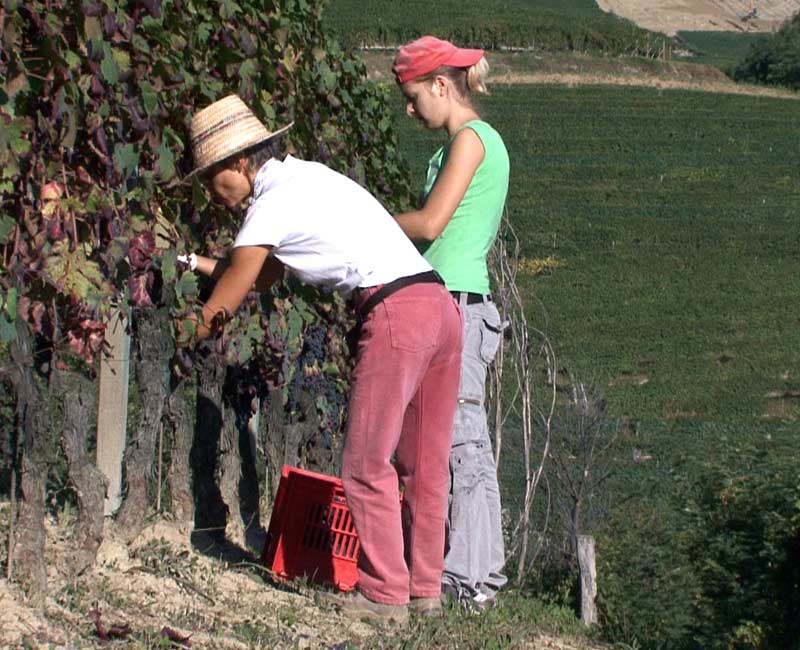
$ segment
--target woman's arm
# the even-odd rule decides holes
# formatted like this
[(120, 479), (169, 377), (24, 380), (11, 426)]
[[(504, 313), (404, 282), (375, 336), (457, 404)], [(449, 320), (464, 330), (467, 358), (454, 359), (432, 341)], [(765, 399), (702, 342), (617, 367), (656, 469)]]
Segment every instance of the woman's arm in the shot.
[(464, 196), (485, 154), (485, 149), (478, 135), (471, 128), (465, 128), (457, 134), (451, 146), (447, 161), (425, 203), (421, 209), (397, 215), (395, 219), (409, 238), (415, 241), (433, 241), (443, 232)]
[[(264, 292), (268, 290), (272, 284), (283, 276), (285, 268), (283, 264), (277, 258), (268, 256), (254, 284), (253, 290), (260, 292)], [(197, 264), (194, 270), (215, 280), (219, 280), (230, 264), (230, 260), (205, 257), (196, 255)]]
[[(217, 314), (233, 314), (241, 304), (246, 296), (257, 284), (257, 279), (267, 281), (277, 279), (278, 275), (274, 274), (275, 266), (267, 263), (270, 247), (254, 246), (235, 247), (229, 260), (219, 274), (219, 278), (210, 297), (202, 309), (202, 322), (197, 323), (197, 338), (200, 340), (208, 337), (211, 333), (210, 325)], [(222, 261), (216, 261), (211, 275), (216, 273)], [(198, 270), (200, 267), (200, 259), (198, 259)]]
[(219, 279), (229, 265), (229, 260), (225, 259), (219, 259), (196, 255), (197, 264), (194, 270), (199, 273), (210, 277), (216, 280)]

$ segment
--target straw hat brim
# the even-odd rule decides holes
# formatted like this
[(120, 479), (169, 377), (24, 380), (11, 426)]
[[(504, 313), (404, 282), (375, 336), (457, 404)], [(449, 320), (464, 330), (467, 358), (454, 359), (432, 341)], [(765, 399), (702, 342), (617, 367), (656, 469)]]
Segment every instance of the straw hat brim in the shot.
[(240, 148), (236, 148), (228, 152), (222, 157), (216, 160), (212, 160), (201, 166), (196, 167), (182, 179), (181, 184), (190, 182), (195, 178), (222, 161), (276, 138), (282, 135), (290, 129), (294, 124), (294, 120), (287, 125), (273, 132), (267, 133), (262, 138), (258, 138), (247, 143)]

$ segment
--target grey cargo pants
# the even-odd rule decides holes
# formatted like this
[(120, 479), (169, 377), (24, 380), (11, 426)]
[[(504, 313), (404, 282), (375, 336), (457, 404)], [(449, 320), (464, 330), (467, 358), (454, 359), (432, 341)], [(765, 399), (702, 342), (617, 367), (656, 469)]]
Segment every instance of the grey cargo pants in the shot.
[(442, 580), (443, 586), (468, 598), (483, 593), (490, 597), (508, 581), (502, 572), (505, 561), (499, 489), (484, 401), (487, 368), (495, 356), (505, 327), (494, 304), (489, 301), (467, 305), (466, 294), (461, 294), (460, 306), (465, 318), (464, 342), (458, 403), (453, 428), (453, 439), (450, 457), (451, 476), (444, 570)]

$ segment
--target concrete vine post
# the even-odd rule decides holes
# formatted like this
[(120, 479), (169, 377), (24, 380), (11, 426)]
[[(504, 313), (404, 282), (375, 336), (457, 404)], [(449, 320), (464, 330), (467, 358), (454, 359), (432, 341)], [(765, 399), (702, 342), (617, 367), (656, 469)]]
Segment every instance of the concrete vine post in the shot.
[(597, 580), (595, 556), (595, 540), (593, 536), (580, 535), (578, 539), (578, 558), (580, 571), (581, 593), (581, 619), (586, 626), (595, 625), (598, 621), (596, 604), (597, 590)]
[(107, 354), (100, 359), (99, 384), (99, 394), (97, 420), (97, 465), (106, 477), (108, 486), (105, 496), (104, 507), (105, 515), (113, 515), (122, 502), (122, 464), (126, 441), (130, 363), (130, 336), (127, 330), (127, 325), (121, 313), (116, 312), (107, 324), (105, 339), (108, 345)]

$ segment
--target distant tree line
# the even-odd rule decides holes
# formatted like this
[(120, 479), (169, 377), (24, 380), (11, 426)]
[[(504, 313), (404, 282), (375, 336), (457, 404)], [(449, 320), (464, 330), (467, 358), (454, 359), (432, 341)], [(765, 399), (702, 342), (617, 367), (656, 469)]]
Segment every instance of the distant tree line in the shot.
[(750, 52), (736, 67), (733, 71), (733, 76), (735, 80), (782, 86), (796, 90), (800, 90), (800, 12), (780, 29), (777, 33), (753, 46)]

